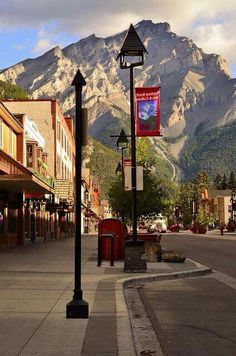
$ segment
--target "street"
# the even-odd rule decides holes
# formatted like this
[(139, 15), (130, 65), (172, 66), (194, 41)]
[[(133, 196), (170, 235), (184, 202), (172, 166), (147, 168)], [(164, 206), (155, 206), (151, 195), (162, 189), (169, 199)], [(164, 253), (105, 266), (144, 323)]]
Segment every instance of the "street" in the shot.
[(236, 354), (236, 281), (236, 270), (235, 266), (236, 250), (236, 241), (196, 236), (181, 233), (173, 235), (165, 234), (162, 238), (162, 245), (164, 248), (183, 251), (188, 257), (213, 268), (217, 271), (210, 275), (203, 277), (199, 277), (152, 283), (147, 284), (138, 290), (149, 318), (160, 341), (162, 349), (165, 355), (178, 356), (201, 355), (212, 355), (216, 356)]
[(236, 234), (230, 236), (231, 240), (227, 239), (227, 233), (221, 237), (218, 231), (216, 233), (212, 233), (211, 236), (215, 235), (215, 238), (211, 237), (208, 237), (208, 234), (199, 236), (188, 233), (182, 232), (174, 234), (162, 234), (162, 238), (161, 243), (162, 247), (169, 249), (180, 250), (188, 257), (205, 265), (236, 278), (236, 265), (235, 261), (236, 257)]

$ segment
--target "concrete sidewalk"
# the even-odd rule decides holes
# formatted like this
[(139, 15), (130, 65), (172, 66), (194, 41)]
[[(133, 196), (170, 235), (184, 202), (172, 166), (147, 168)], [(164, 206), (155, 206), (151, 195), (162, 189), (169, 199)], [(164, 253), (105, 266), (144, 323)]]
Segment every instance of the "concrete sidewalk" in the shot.
[[(123, 290), (124, 287), (131, 289), (142, 282), (192, 276), (207, 273), (209, 270), (188, 260), (183, 264), (149, 263), (147, 273), (123, 273), (123, 262), (115, 262), (115, 267), (110, 267), (108, 261), (104, 262), (101, 267), (97, 267), (97, 238), (93, 236), (82, 236), (82, 281), (83, 297), (89, 304), (89, 319), (65, 319), (66, 304), (72, 299), (74, 283), (74, 239), (68, 239), (53, 241), (27, 246), (18, 247), (0, 251), (0, 356), (7, 356), (19, 355), (24, 356), (41, 355), (39, 356), (62, 355), (104, 356), (109, 355), (131, 356), (138, 354), (143, 350), (142, 336), (146, 338), (145, 330), (140, 334), (141, 329), (137, 328), (139, 335), (137, 339), (136, 326), (132, 319), (136, 319), (128, 311)], [(149, 335), (157, 347), (157, 351), (152, 355), (161, 355), (161, 350), (158, 351), (158, 342), (151, 334), (151, 328), (147, 320), (142, 319)], [(145, 311), (141, 312), (145, 319)]]

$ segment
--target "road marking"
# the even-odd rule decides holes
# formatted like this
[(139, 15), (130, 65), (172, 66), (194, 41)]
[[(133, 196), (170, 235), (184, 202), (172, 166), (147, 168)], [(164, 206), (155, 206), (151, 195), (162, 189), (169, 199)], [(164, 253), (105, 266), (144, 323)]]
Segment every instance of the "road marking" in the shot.
[(221, 282), (230, 287), (233, 289), (236, 289), (236, 279), (228, 275), (221, 272), (219, 272), (215, 270), (213, 270), (213, 272), (211, 276), (209, 277), (216, 279), (216, 280)]

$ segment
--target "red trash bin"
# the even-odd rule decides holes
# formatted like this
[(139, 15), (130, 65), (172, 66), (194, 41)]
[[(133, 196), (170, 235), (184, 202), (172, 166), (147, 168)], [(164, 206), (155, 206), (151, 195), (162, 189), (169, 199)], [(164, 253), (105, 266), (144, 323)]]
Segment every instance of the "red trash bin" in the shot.
[[(104, 219), (98, 223), (98, 237), (99, 239), (99, 235), (106, 234), (113, 234), (114, 238), (114, 260), (120, 260), (124, 259), (124, 244), (126, 232), (127, 231), (126, 226), (124, 223), (117, 219), (111, 218), (107, 218), (109, 219)], [(106, 260), (110, 260), (111, 256), (111, 239), (107, 237), (102, 237), (101, 250), (101, 259)]]

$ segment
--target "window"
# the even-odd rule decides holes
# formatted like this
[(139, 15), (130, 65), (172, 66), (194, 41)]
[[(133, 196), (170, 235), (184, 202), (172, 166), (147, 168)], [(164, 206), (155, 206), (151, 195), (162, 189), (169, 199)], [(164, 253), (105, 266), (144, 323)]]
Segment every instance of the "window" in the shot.
[(67, 143), (66, 134), (65, 137), (65, 152), (67, 152)]
[(62, 160), (61, 170), (61, 174), (62, 178), (64, 178), (63, 173), (64, 175), (64, 164)]
[(61, 134), (60, 136), (61, 132), (61, 129), (60, 122), (57, 122), (57, 138), (60, 142), (60, 138)]
[(62, 129), (61, 134), (61, 142), (63, 148), (64, 146), (64, 133)]
[(9, 129), (9, 154), (12, 155), (13, 155), (13, 133), (12, 129)]
[(26, 163), (27, 167), (33, 167), (33, 145), (31, 144), (27, 144), (26, 149)]
[(3, 123), (1, 119), (0, 120), (0, 147), (4, 146), (3, 145)]
[(64, 146), (63, 146), (66, 153), (66, 135), (64, 135)]

